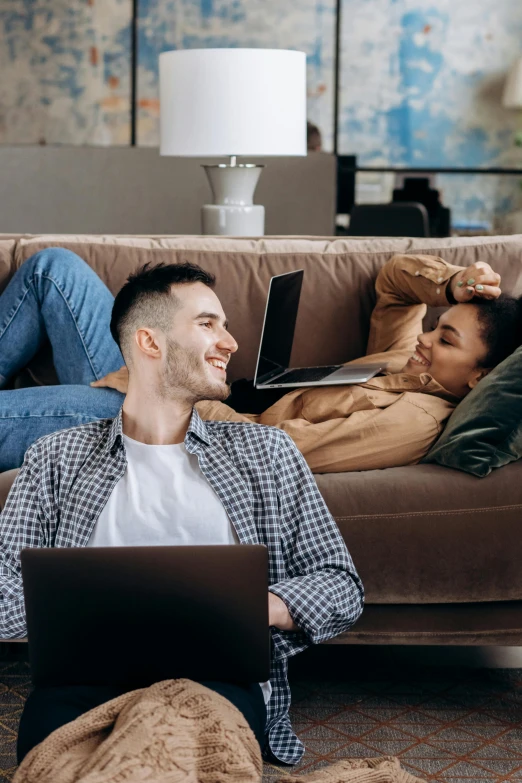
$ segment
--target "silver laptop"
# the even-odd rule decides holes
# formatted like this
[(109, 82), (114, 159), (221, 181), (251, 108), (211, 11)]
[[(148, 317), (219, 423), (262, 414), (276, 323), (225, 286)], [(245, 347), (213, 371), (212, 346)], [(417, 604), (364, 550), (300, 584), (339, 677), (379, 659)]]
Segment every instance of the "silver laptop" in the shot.
[(21, 560), (32, 680), (35, 685), (126, 685), (136, 688), (170, 678), (185, 677), (199, 681), (265, 682), (269, 677), (270, 665), (268, 610), (268, 559), (266, 547), (261, 545), (177, 546), (24, 549), (21, 553)]
[(256, 388), (304, 387), (328, 385), (340, 385), (364, 383), (386, 368), (385, 364), (332, 365), (303, 368), (289, 368), (303, 278), (305, 270), (298, 270), (272, 277), (270, 283), (254, 383)]

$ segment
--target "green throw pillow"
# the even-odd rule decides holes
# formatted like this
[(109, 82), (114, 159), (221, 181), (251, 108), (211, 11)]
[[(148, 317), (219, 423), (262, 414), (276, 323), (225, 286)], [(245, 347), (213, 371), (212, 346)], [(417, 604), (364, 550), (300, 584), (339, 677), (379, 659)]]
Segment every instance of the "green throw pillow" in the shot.
[(445, 431), (422, 462), (435, 463), (464, 471), (480, 477), (488, 475), (492, 469), (503, 466), (522, 457), (522, 347), (518, 349), (480, 382), (458, 406), (450, 418)]

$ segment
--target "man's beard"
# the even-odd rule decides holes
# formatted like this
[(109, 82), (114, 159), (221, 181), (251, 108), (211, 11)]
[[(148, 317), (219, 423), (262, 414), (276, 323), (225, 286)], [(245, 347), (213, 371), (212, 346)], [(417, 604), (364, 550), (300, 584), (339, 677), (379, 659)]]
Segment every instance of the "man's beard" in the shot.
[(160, 383), (160, 396), (165, 399), (189, 399), (194, 403), (203, 400), (226, 400), (230, 394), (230, 386), (224, 381), (212, 380), (205, 376), (201, 358), (197, 355), (183, 348), (173, 339), (167, 338), (166, 360)]

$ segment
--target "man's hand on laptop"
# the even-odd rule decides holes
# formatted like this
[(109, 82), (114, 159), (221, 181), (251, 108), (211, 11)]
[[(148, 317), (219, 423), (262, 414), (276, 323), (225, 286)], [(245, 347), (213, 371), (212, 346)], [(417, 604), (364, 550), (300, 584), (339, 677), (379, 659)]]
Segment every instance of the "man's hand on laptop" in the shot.
[(286, 605), (280, 597), (270, 592), (269, 593), (269, 626), (273, 626), (283, 631), (295, 631), (299, 630), (298, 626), (294, 623)]
[(93, 387), (106, 387), (114, 389), (125, 395), (128, 389), (128, 371), (126, 366), (123, 366), (117, 371), (112, 372), (100, 379), (90, 384)]

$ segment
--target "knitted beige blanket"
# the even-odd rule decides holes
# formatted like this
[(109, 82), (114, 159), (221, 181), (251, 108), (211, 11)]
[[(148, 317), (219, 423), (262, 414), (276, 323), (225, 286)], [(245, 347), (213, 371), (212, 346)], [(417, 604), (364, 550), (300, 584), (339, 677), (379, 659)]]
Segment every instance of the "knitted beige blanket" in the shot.
[[(262, 762), (258, 744), (245, 718), (228, 700), (203, 686), (186, 679), (159, 682), (149, 688), (130, 692), (96, 708), (54, 732), (27, 755), (14, 777), (13, 783), (261, 783)], [(397, 759), (384, 758), (372, 760), (345, 760), (309, 775), (282, 774), (279, 783), (413, 783), (418, 780), (401, 769)]]

